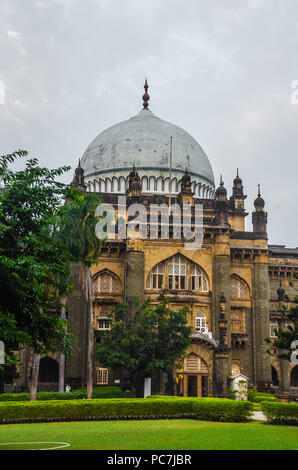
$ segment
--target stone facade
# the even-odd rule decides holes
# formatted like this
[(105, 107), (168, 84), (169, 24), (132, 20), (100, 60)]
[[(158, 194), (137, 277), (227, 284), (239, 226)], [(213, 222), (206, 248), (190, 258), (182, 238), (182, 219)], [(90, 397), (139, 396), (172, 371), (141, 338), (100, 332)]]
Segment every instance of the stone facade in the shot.
[[(267, 235), (267, 214), (264, 210), (265, 202), (258, 191), (252, 216), (253, 232), (245, 231), (245, 219), (247, 215), (242, 181), (237, 170), (230, 198), (222, 180), (216, 192), (212, 186), (206, 188), (199, 179), (198, 171), (184, 171), (181, 166), (168, 170), (169, 156), (159, 141), (152, 139), (152, 153), (161, 151), (160, 160), (152, 177), (150, 163), (139, 157), (143, 148), (150, 153), (148, 122), (155, 126), (162, 125), (151, 114), (147, 116), (145, 108), (135, 119), (124, 123), (123, 134), (117, 134), (117, 150), (124, 161), (119, 171), (114, 164), (90, 174), (89, 180), (85, 185), (84, 172), (80, 162), (71, 184), (81, 192), (90, 191), (98, 193), (104, 203), (112, 204), (117, 212), (118, 196), (126, 196), (126, 205), (143, 204), (148, 215), (145, 232), (149, 234), (149, 209), (152, 204), (179, 205), (190, 204), (193, 228), (195, 217), (195, 207), (201, 203), (203, 210), (203, 242), (201, 247), (190, 249), (184, 245), (186, 240), (175, 237), (174, 217), (169, 217), (169, 238), (161, 238), (162, 226), (159, 218), (156, 223), (158, 237), (135, 239), (115, 237), (104, 244), (98, 263), (91, 268), (93, 287), (95, 341), (99, 341), (103, 330), (110, 328), (109, 315), (118, 302), (137, 296), (141, 299), (150, 298), (155, 305), (165, 295), (174, 310), (187, 305), (189, 310), (188, 322), (193, 328), (191, 345), (170, 378), (158, 373), (152, 380), (152, 393), (164, 392), (187, 396), (227, 396), (230, 385), (230, 376), (244, 374), (262, 392), (274, 389), (284, 396), (294, 395), (298, 389), (298, 369), (288, 362), (277, 359), (276, 350), (269, 356), (265, 337), (274, 336), (274, 327), (283, 327), (286, 322), (281, 305), (291, 306), (298, 291), (298, 281), (293, 274), (298, 271), (298, 249), (288, 249), (283, 246), (269, 246)], [(72, 326), (74, 339), (72, 356), (66, 358), (66, 383), (78, 388), (86, 383), (87, 310), (84, 288), (83, 270), (73, 265), (74, 290), (68, 301), (68, 320)], [(122, 384), (122, 370), (114, 371), (106, 370), (94, 359), (94, 385)], [(30, 372), (30, 351), (22, 352), (22, 365), (16, 387), (20, 390), (27, 389)], [(82, 166), (96, 163), (96, 152), (114, 152), (109, 132), (106, 145), (93, 144), (91, 161), (87, 150), (82, 160)], [(194, 144), (189, 135), (164, 122), (165, 129), (176, 134), (176, 141), (187, 142), (190, 150)], [(131, 144), (124, 131), (130, 125), (135, 125), (131, 135), (147, 136), (144, 142)], [(196, 153), (192, 158), (201, 158), (212, 180), (207, 158), (196, 143)], [(109, 173), (109, 184), (101, 184), (91, 175), (105, 171)], [(136, 166), (122, 154), (128, 149), (137, 153)], [(51, 362), (45, 361), (44, 377), (52, 377), (50, 370)], [(40, 388), (57, 388), (57, 383), (40, 383)], [(185, 162), (190, 161), (185, 154)]]

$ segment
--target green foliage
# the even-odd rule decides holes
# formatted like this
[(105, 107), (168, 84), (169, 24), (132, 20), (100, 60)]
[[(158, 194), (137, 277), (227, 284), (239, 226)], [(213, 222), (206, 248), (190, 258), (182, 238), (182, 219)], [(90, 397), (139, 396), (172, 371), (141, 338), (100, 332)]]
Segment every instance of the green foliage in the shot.
[(298, 403), (271, 403), (264, 400), (261, 404), (261, 408), (267, 419), (270, 424), (298, 425)]
[(135, 391), (137, 383), (145, 377), (151, 376), (155, 370), (159, 370), (167, 372), (171, 371), (176, 361), (180, 359), (190, 343), (191, 328), (187, 326), (186, 314), (189, 308), (185, 307), (176, 312), (170, 309), (169, 303), (166, 298), (154, 307), (149, 300), (142, 302), (135, 299), (133, 305), (123, 302), (117, 305), (114, 312), (115, 321), (112, 322), (111, 330), (104, 332), (100, 343), (95, 345), (95, 356), (103, 367), (114, 369), (121, 369), (125, 371), (130, 384)]
[(98, 399), (92, 400), (48, 401), (0, 403), (0, 423), (17, 423), (26, 422), (79, 420), (146, 419), (179, 418), (190, 418), (204, 420), (227, 422), (245, 422), (251, 415), (253, 406), (250, 402), (233, 401), (226, 399), (198, 398), (182, 398), (172, 397), (172, 399), (110, 399), (102, 400)]
[(95, 234), (95, 228), (100, 219), (95, 214), (97, 206), (103, 202), (96, 194), (91, 193), (83, 194), (70, 186), (67, 195), (67, 204), (61, 207), (56, 218), (56, 229), (54, 235), (60, 242), (64, 243), (67, 247), (73, 262), (82, 263), (88, 266), (98, 263), (98, 256), (100, 252), (102, 241), (97, 238)]
[[(291, 354), (294, 351), (290, 350), (292, 341), (298, 340), (298, 296), (294, 298), (295, 305), (288, 310), (284, 305), (283, 312), (286, 316), (288, 321), (291, 322), (286, 329), (279, 329), (275, 331), (277, 338), (273, 340), (270, 338), (265, 338), (265, 342), (270, 345), (279, 350), (278, 358), (290, 360)], [(266, 351), (271, 355), (271, 350), (269, 349)]]
[(25, 343), (32, 347), (36, 353), (61, 350), (67, 353), (70, 348), (71, 335), (66, 329), (66, 322), (61, 319), (59, 312), (60, 307), (59, 294), (69, 292), (69, 256), (64, 244), (52, 238), (52, 217), (59, 211), (67, 192), (66, 186), (55, 180), (69, 169), (65, 167), (52, 170), (39, 167), (37, 159), (26, 159), (25, 168), (19, 171), (13, 171), (7, 167), (19, 157), (27, 157), (27, 152), (21, 151), (0, 158), (0, 282), (2, 293), (0, 300), (0, 338), (5, 342), (6, 358), (12, 361), (15, 357), (12, 351), (21, 349)]
[[(85, 399), (87, 395), (86, 388), (77, 389), (70, 392), (37, 392), (37, 400), (47, 401), (48, 400), (64, 400)], [(131, 392), (125, 392), (121, 390), (121, 387), (113, 386), (108, 386), (106, 387), (98, 387), (93, 389), (93, 393), (92, 398), (99, 398), (103, 399), (112, 398), (129, 398), (133, 396)], [(21, 401), (30, 401), (30, 393), (4, 393), (0, 395), (0, 402)]]
[(277, 400), (275, 396), (273, 394), (265, 393), (254, 391), (249, 390), (248, 393), (248, 399), (250, 402), (259, 403), (260, 403), (265, 400), (268, 401), (272, 402), (276, 402)]

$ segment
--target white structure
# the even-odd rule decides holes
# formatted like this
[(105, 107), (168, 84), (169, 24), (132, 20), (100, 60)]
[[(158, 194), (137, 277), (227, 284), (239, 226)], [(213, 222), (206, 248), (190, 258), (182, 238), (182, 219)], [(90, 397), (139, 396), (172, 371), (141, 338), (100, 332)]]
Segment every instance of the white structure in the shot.
[(150, 395), (151, 395), (151, 377), (147, 378), (145, 378), (144, 381), (144, 398), (145, 398)]
[(230, 377), (231, 383), (231, 388), (235, 393), (236, 391), (235, 398), (237, 400), (247, 400), (248, 382), (249, 378), (242, 374), (237, 374)]

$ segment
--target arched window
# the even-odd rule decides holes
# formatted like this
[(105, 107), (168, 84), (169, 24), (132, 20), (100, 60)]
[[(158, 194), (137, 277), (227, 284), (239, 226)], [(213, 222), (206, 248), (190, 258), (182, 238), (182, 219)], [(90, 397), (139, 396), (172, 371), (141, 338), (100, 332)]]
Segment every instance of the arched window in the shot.
[(164, 286), (164, 263), (162, 262), (154, 266), (150, 272), (147, 278), (147, 282), (146, 287), (148, 289), (162, 289)]
[(203, 292), (207, 292), (209, 290), (208, 287), (208, 283), (206, 275), (200, 267), (193, 263), (191, 265), (191, 289), (197, 291)]
[(185, 290), (190, 289), (196, 292), (209, 292), (209, 287), (207, 277), (203, 270), (197, 265), (179, 254), (177, 254), (164, 261), (159, 263), (152, 268), (146, 280), (146, 289), (162, 289), (167, 288), (170, 290)]
[(169, 289), (179, 290), (183, 290), (187, 289), (186, 263), (186, 259), (179, 255), (176, 255), (169, 259), (168, 264), (168, 283)]
[(231, 276), (231, 281), (230, 288), (231, 298), (241, 298), (245, 299), (249, 298), (249, 291), (247, 286), (245, 282), (236, 276), (232, 275), (234, 276)]
[(120, 283), (117, 277), (114, 275), (106, 271), (104, 271), (104, 272), (96, 276), (93, 280), (93, 291), (94, 293), (103, 294), (107, 293), (114, 294), (120, 293)]
[(203, 312), (199, 312), (196, 314), (195, 321), (195, 326), (196, 330), (202, 333), (204, 333), (206, 330), (206, 318)]
[(187, 372), (194, 373), (202, 372), (204, 373), (208, 372), (208, 368), (207, 364), (204, 360), (194, 353), (191, 353), (185, 357), (185, 369)]

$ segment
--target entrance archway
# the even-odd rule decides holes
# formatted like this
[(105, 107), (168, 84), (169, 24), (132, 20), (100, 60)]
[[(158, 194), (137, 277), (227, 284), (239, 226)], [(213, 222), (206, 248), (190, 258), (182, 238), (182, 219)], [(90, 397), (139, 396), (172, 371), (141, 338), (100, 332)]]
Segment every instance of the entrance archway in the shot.
[(186, 356), (184, 360), (183, 371), (182, 375), (176, 377), (183, 377), (183, 385), (179, 379), (179, 387), (177, 387), (177, 393), (181, 394), (183, 388), (183, 395), (191, 397), (207, 397), (209, 392), (209, 375), (208, 366), (205, 360), (196, 354), (192, 352)]

